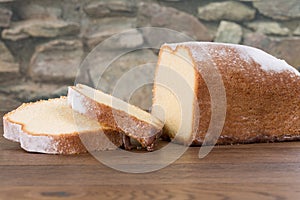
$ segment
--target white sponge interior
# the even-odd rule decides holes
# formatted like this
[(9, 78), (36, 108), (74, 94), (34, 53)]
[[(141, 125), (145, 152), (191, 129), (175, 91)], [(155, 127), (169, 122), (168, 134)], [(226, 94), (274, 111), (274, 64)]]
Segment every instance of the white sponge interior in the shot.
[(160, 56), (155, 77), (154, 88), (154, 96), (153, 100), (154, 106), (152, 112), (152, 114), (165, 122), (165, 129), (171, 138), (175, 138), (179, 142), (185, 142), (190, 140), (192, 136), (195, 96), (195, 71), (191, 56), (187, 50), (183, 48), (179, 48), (175, 50), (168, 48), (162, 48), (160, 52)]
[(98, 130), (102, 128), (98, 122), (87, 118), (87, 117), (72, 110), (67, 103), (67, 98), (59, 98), (57, 99), (53, 99), (46, 101), (41, 101), (33, 103), (25, 104), (14, 111), (8, 116), (9, 120), (19, 124), (23, 124), (25, 129), (29, 132), (33, 134), (48, 134), (55, 135), (66, 134), (70, 134), (78, 132), (90, 131), (94, 131)]

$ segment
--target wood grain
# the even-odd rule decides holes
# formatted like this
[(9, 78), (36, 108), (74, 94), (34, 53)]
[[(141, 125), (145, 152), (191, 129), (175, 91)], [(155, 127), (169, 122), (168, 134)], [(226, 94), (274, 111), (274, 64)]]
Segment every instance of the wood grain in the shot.
[(202, 160), (198, 158), (199, 147), (190, 147), (181, 158), (169, 166), (156, 172), (141, 174), (130, 174), (116, 171), (107, 167), (88, 154), (74, 155), (67, 156), (63, 155), (51, 155), (28, 153), (22, 150), (17, 143), (11, 142), (2, 137), (3, 129), (1, 124), (0, 135), (0, 199), (129, 199), (237, 199), (300, 199), (300, 142), (273, 143), (224, 146), (216, 146), (210, 154)]
[(156, 199), (160, 200), (175, 199), (213, 199), (217, 200), (234, 199), (243, 199), (247, 200), (260, 199), (265, 199), (269, 200), (276, 199), (299, 199), (299, 193), (297, 184), (290, 186), (282, 184), (271, 185), (271, 186), (264, 184), (226, 184), (228, 185), (220, 184), (195, 184), (191, 185), (175, 184), (153, 185), (143, 184), (139, 186), (121, 185), (112, 187), (107, 185), (97, 186), (66, 186), (62, 187), (54, 186), (20, 187), (7, 187), (0, 189), (1, 196), (5, 199), (18, 199), (21, 195), (24, 200), (39, 199), (92, 199), (113, 199), (117, 200), (134, 199)]

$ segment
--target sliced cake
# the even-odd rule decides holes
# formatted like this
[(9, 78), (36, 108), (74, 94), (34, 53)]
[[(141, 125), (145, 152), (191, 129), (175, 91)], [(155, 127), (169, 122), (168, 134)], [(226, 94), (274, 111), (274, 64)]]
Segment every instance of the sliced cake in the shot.
[(78, 84), (78, 85), (69, 87), (68, 94), (68, 102), (74, 110), (100, 122), (102, 124), (106, 125), (124, 133), (132, 139), (135, 140), (148, 150), (153, 150), (155, 144), (158, 138), (160, 137), (163, 125), (163, 123), (155, 117), (149, 113), (141, 109), (127, 103), (117, 98), (110, 95), (104, 93), (100, 91), (84, 85)]

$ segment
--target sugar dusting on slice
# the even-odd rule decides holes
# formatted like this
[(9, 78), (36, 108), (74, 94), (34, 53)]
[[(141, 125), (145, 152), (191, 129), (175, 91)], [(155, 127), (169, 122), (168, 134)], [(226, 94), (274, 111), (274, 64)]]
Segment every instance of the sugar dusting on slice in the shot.
[(59, 143), (55, 143), (53, 137), (52, 137), (45, 135), (33, 135), (23, 132), (20, 136), (20, 143), (21, 147), (27, 151), (32, 152), (46, 153), (51, 154), (55, 154), (60, 153), (62, 152), (59, 152), (57, 147)]
[(69, 104), (72, 108), (72, 109), (76, 108), (76, 111), (82, 114), (86, 113), (87, 111), (87, 107), (82, 104), (86, 101), (84, 101), (84, 96), (77, 92), (76, 93), (72, 87), (68, 87), (68, 94), (67, 98), (68, 106)]

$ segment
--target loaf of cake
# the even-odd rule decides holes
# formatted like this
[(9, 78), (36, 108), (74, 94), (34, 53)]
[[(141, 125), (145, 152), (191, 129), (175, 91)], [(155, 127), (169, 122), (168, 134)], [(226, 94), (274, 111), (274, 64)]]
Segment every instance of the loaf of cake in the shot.
[(145, 148), (149, 151), (153, 150), (155, 145), (162, 133), (163, 123), (155, 117), (149, 113), (128, 103), (101, 91), (81, 84), (77, 84), (76, 86), (70, 86), (68, 92), (68, 102), (72, 109), (80, 113), (85, 115), (91, 119), (98, 121), (102, 124), (113, 128), (114, 130), (122, 132), (132, 140), (141, 144), (141, 146)]
[[(276, 58), (256, 48), (240, 45), (204, 42), (185, 42), (187, 43), (166, 44), (161, 47), (155, 77), (153, 93), (153, 115), (165, 122), (164, 132), (176, 142), (197, 145), (201, 145), (209, 128), (212, 114), (211, 93), (220, 88), (212, 86), (213, 81), (219, 81), (216, 73), (212, 73), (214, 68), (220, 76), (222, 84), (225, 90), (224, 106), (225, 112), (220, 114), (220, 120), (224, 116), (225, 122), (220, 136), (217, 141), (218, 144), (288, 141), (300, 139), (300, 75), (298, 71), (284, 61)], [(210, 78), (210, 88), (209, 90), (203, 75)]]
[[(66, 97), (62, 97), (56, 99), (44, 100), (32, 103), (25, 103), (15, 110), (8, 113), (3, 117), (4, 134), (3, 136), (8, 139), (19, 143), (23, 149), (29, 152), (34, 152), (52, 154), (75, 154), (87, 152), (88, 151), (112, 150), (116, 149), (124, 144), (124, 134), (106, 126), (101, 125), (96, 121), (91, 120), (87, 117), (72, 110), (68, 105)], [(88, 150), (86, 147), (88, 143)]]
[(141, 146), (152, 152), (162, 132), (163, 123), (148, 113), (136, 107), (109, 95), (84, 85), (78, 85), (69, 87), (69, 91), (68, 98), (64, 97), (55, 99), (43, 100), (32, 103), (25, 103), (18, 108), (8, 113), (3, 117), (4, 137), (12, 141), (19, 142), (22, 148), (29, 152), (34, 152), (52, 154), (76, 154), (94, 151), (113, 150), (121, 147), (127, 150)]

